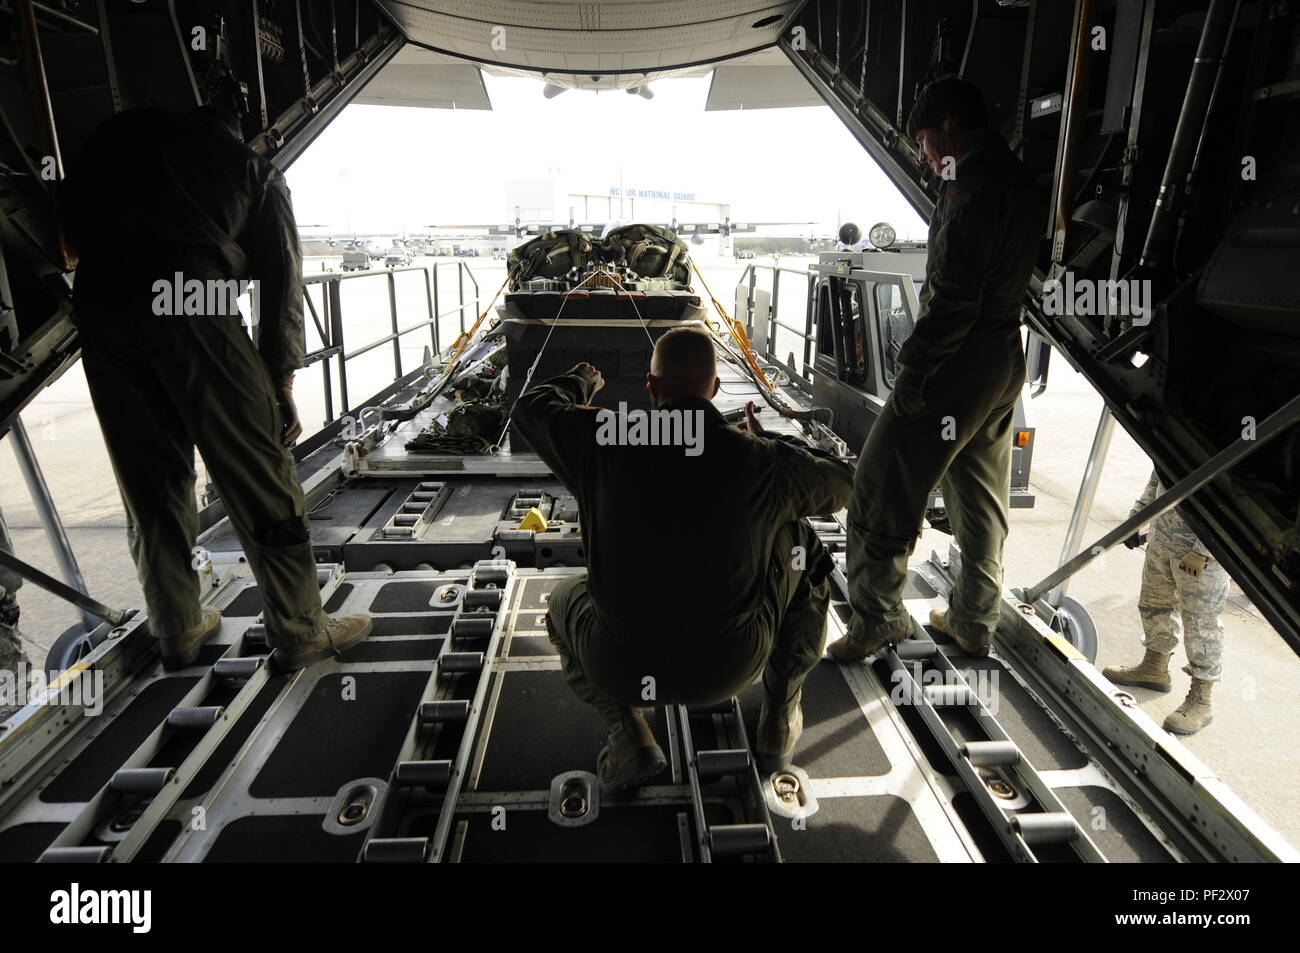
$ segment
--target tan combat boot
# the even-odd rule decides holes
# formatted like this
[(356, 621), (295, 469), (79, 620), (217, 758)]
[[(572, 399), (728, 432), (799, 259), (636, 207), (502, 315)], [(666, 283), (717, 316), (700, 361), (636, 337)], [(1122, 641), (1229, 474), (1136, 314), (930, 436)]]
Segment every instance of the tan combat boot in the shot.
[(793, 749), (802, 731), (803, 723), (800, 692), (788, 705), (772, 706), (765, 696), (760, 712), (755, 741), (756, 765), (760, 774), (768, 774), (788, 768), (792, 760)]
[(1126, 668), (1116, 667), (1108, 667), (1102, 670), (1103, 676), (1115, 684), (1120, 685), (1145, 687), (1159, 692), (1169, 692), (1172, 687), (1172, 680), (1168, 670), (1170, 657), (1147, 649), (1142, 660), (1138, 665)]
[(910, 619), (904, 626), (896, 630), (883, 633), (872, 638), (858, 636), (849, 632), (828, 646), (826, 651), (837, 662), (852, 662), (859, 661), (872, 654), (889, 644), (902, 640), (911, 634), (912, 626)]
[(196, 664), (203, 645), (219, 630), (221, 618), (219, 609), (204, 606), (201, 610), (201, 621), (183, 631), (179, 637), (159, 639), (160, 651), (164, 668), (171, 671)]
[(308, 666), (324, 659), (344, 652), (363, 641), (372, 632), (373, 624), (370, 616), (362, 614), (343, 616), (326, 616), (325, 626), (309, 641), (287, 648), (275, 648), (273, 662), (277, 672), (291, 672)]
[(1189, 692), (1184, 701), (1176, 711), (1167, 716), (1163, 724), (1165, 730), (1175, 734), (1186, 735), (1194, 734), (1207, 725), (1213, 720), (1211, 697), (1213, 682), (1193, 678)]
[(968, 656), (982, 658), (988, 655), (990, 646), (985, 642), (974, 643), (958, 634), (955, 628), (949, 624), (947, 610), (932, 609), (930, 613), (929, 624), (951, 638)]
[(629, 715), (621, 722), (610, 730), (608, 743), (598, 753), (596, 774), (600, 781), (602, 794), (613, 795), (638, 787), (650, 778), (660, 773), (667, 765), (667, 760), (640, 710), (631, 709)]

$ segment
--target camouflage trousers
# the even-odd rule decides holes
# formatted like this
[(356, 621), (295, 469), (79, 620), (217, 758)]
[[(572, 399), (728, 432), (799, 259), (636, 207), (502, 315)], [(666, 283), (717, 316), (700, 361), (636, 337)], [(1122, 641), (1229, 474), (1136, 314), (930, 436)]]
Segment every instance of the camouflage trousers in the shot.
[[(0, 599), (9, 596), (16, 596), (17, 590), (22, 586), (24, 581), (23, 577), (4, 566), (0, 566), (0, 591)], [(13, 554), (12, 542), (4, 515), (0, 511), (0, 550)]]
[(1226, 605), (1230, 579), (1221, 563), (1210, 559), (1199, 579), (1179, 570), (1180, 561), (1194, 546), (1195, 538), (1187, 534), (1170, 532), (1158, 518), (1153, 524), (1148, 539), (1138, 606), (1145, 634), (1143, 647), (1163, 655), (1171, 655), (1184, 635), (1188, 663), (1183, 670), (1196, 679), (1215, 682), (1220, 679), (1224, 631), (1220, 617)]
[[(19, 630), (16, 625), (9, 625), (0, 619), (0, 673), (6, 672), (15, 673), (15, 678), (29, 663)], [(15, 596), (16, 592), (23, 582), (22, 577), (3, 567), (0, 568), (0, 602), (6, 602)], [(0, 514), (0, 549), (12, 553), (12, 543), (2, 514)], [(18, 710), (17, 706), (7, 705), (0, 699), (0, 723), (8, 719)]]
[[(625, 638), (605, 627), (596, 614), (585, 574), (566, 577), (550, 595), (546, 623), (549, 637), (560, 656), (563, 675), (576, 696), (594, 707), (611, 727), (623, 720), (633, 708), (672, 704), (705, 705), (727, 700), (762, 677), (766, 698), (775, 708), (793, 702), (823, 653), (830, 596), (828, 577), (831, 564), (814, 532), (804, 520), (788, 523), (775, 536), (762, 603), (747, 623), (721, 637), (684, 646), (665, 636), (650, 643)], [(809, 554), (808, 569), (793, 569), (789, 555), (797, 543)], [(653, 679), (654, 693), (647, 697), (647, 676)], [(690, 606), (682, 606), (683, 621), (691, 617)]]
[[(0, 673), (10, 673), (13, 685), (21, 682), (20, 675), (31, 668), (17, 627), (0, 623)], [(0, 698), (0, 723), (6, 721), (18, 711), (20, 706), (7, 704), (5, 698)]]

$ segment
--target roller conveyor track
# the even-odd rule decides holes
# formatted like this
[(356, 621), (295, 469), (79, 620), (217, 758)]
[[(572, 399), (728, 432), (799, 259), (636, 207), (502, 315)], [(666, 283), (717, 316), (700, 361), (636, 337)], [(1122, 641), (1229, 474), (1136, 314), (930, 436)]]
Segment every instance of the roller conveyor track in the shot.
[[(877, 664), (885, 671), (897, 702), (912, 706), (931, 737), (955, 771), (958, 779), (1012, 859), (1022, 862), (1070, 859), (1091, 862), (1105, 861), (1101, 852), (990, 711), (989, 699), (958, 669), (929, 634), (915, 623), (911, 637), (879, 653)], [(847, 581), (842, 569), (837, 567), (832, 576), (842, 596), (847, 597)], [(944, 718), (943, 711), (959, 712), (964, 718)], [(992, 693), (1001, 691), (993, 684)]]
[[(476, 566), (456, 596), (457, 614), (450, 626), (450, 637), (444, 641), (377, 810), (377, 819), (358, 857), (364, 862), (422, 861), (438, 862), (445, 856), (450, 828), (470, 757), (476, 730), (483, 713), (490, 669), (502, 637), (504, 614), (513, 590), (511, 564), (483, 563)], [(403, 836), (408, 816), (426, 803), (437, 818), (431, 835)], [(472, 692), (455, 690), (459, 682), (474, 686)], [(433, 757), (439, 752), (452, 753), (452, 758)]]
[[(103, 718), (58, 721), (44, 757), (17, 771), (6, 755), (25, 732), (0, 745), (0, 764), (12, 781), (0, 796), (0, 858), (219, 861), (549, 861), (792, 861), (1171, 860), (1187, 856), (1104, 766), (1090, 758), (997, 653), (985, 660), (965, 659), (935, 634), (868, 663), (842, 666), (825, 660), (811, 674), (804, 693), (805, 727), (791, 771), (761, 779), (747, 754), (762, 696), (758, 685), (716, 710), (657, 708), (650, 719), (670, 768), (633, 794), (601, 799), (591, 772), (604, 734), (600, 721), (566, 686), (543, 625), (549, 590), (574, 569), (510, 569), (489, 580), (480, 566), (465, 570), (330, 574), (324, 591), (329, 610), (374, 612), (376, 633), (346, 655), (290, 677), (272, 675), (256, 663), (259, 598), (249, 579), (232, 573), (212, 597), (225, 611), (221, 644), (208, 647), (201, 665), (172, 674), (161, 671), (138, 627), (104, 644), (86, 662), (88, 672), (114, 672)], [(944, 602), (924, 565), (909, 581), (908, 605), (917, 619)], [(973, 686), (974, 704), (933, 705), (939, 684)], [(838, 593), (827, 638), (841, 635), (847, 613)], [(216, 720), (197, 712), (219, 705), (226, 710)], [(155, 794), (159, 768), (175, 771)]]

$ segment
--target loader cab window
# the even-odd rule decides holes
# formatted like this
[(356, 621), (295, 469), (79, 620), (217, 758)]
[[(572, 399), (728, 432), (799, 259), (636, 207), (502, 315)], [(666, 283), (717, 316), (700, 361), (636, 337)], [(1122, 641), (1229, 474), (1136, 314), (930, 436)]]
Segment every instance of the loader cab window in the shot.
[(817, 314), (817, 344), (818, 362), (824, 371), (834, 374), (839, 380), (861, 386), (867, 382), (867, 315), (862, 285), (855, 280), (832, 276), (818, 289)]
[(817, 287), (815, 301), (816, 310), (815, 315), (815, 360), (822, 365), (824, 370), (833, 370), (836, 353), (834, 327), (832, 317), (830, 283), (822, 283)]
[(866, 382), (867, 375), (866, 356), (866, 325), (867, 317), (863, 306), (864, 300), (861, 283), (854, 281), (845, 281), (845, 304), (843, 316), (845, 328), (848, 359), (845, 363), (850, 382), (861, 384)]
[(875, 285), (875, 291), (880, 317), (880, 350), (885, 383), (888, 387), (893, 388), (898, 368), (897, 356), (904, 342), (911, 333), (913, 326), (912, 318), (908, 314), (901, 286), (882, 282)]

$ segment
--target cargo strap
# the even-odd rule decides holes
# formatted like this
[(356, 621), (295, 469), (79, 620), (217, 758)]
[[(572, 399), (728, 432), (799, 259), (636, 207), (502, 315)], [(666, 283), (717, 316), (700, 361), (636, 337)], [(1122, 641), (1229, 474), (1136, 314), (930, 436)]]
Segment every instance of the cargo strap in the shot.
[(724, 308), (712, 293), (697, 265), (692, 259), (691, 265), (701, 284), (727, 329), (732, 339), (739, 347), (740, 355), (766, 390), (771, 391), (772, 385), (753, 356), (747, 335), (741, 322), (730, 317)]
[(527, 390), (556, 326), (558, 326), (559, 321), (570, 295), (580, 289), (600, 272), (594, 272), (581, 281), (569, 292), (564, 295), (555, 317), (551, 321), (551, 327), (526, 374), (520, 391), (511, 405), (501, 432), (496, 440), (489, 448), (488, 452), (494, 454), (499, 453), (501, 445), (508, 433), (514, 410), (519, 400)]
[(449, 372), (454, 365), (456, 361), (499, 298), (509, 280), (507, 276), (487, 307), (478, 317), (474, 323), (467, 331), (463, 331), (455, 340), (452, 345), (454, 351), (447, 365)]

